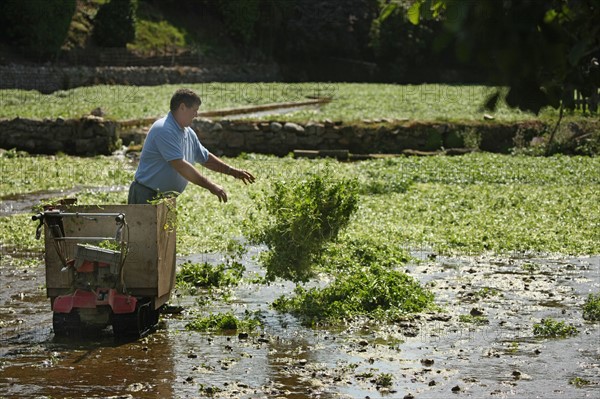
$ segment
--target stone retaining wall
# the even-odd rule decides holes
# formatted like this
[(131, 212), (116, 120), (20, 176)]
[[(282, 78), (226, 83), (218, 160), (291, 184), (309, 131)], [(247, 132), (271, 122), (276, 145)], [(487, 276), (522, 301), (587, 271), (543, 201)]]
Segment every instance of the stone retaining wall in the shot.
[(279, 70), (275, 64), (249, 64), (244, 65), (232, 64), (211, 65), (200, 67), (185, 66), (163, 67), (120, 67), (108, 66), (94, 67), (84, 66), (68, 67), (54, 66), (0, 65), (0, 89), (13, 89), (36, 90), (46, 94), (59, 90), (65, 90), (76, 87), (100, 84), (114, 84), (144, 86), (152, 86), (166, 84), (195, 83), (214, 82), (266, 82), (280, 79)]
[(192, 125), (203, 143), (212, 151), (218, 154), (234, 156), (244, 152), (252, 152), (285, 155), (296, 149), (311, 150), (332, 150), (345, 149), (356, 154), (381, 153), (401, 153), (405, 150), (435, 151), (444, 148), (477, 147), (483, 151), (498, 152), (507, 152), (516, 145), (514, 140), (517, 135), (528, 142), (534, 137), (543, 133), (547, 126), (540, 122), (526, 122), (509, 124), (489, 123), (456, 124), (452, 123), (428, 123), (397, 121), (390, 120), (355, 124), (345, 124), (341, 122), (332, 122), (299, 124), (282, 122), (251, 122), (198, 120)]
[(12, 120), (0, 120), (0, 148), (9, 149), (14, 148), (32, 153), (43, 154), (55, 154), (59, 152), (75, 155), (85, 155), (110, 154), (116, 150), (120, 144), (116, 123), (92, 116), (80, 119), (68, 120), (61, 119), (40, 121), (16, 118)]
[[(218, 155), (236, 156), (244, 152), (262, 153), (283, 156), (295, 150), (346, 150), (354, 154), (400, 154), (407, 150), (426, 151), (436, 151), (441, 149), (474, 148), (489, 152), (506, 153), (516, 146), (528, 146), (535, 137), (544, 135), (554, 127), (538, 121), (509, 123), (485, 122), (457, 123), (399, 121), (395, 120), (368, 121), (352, 124), (330, 121), (299, 124), (281, 121), (263, 121), (215, 120), (202, 119), (194, 121), (192, 126), (205, 146), (212, 152)], [(20, 119), (0, 120), (0, 148), (23, 150), (31, 153), (52, 154), (59, 152), (75, 155), (109, 154), (118, 149), (121, 144), (142, 143), (149, 126), (132, 127), (131, 123), (120, 127), (119, 122), (107, 121), (99, 117), (89, 116), (78, 120), (47, 120), (41, 121)], [(600, 128), (598, 123), (574, 125), (569, 123), (568, 129), (581, 137), (591, 136), (585, 132), (594, 132), (594, 140), (598, 140)]]

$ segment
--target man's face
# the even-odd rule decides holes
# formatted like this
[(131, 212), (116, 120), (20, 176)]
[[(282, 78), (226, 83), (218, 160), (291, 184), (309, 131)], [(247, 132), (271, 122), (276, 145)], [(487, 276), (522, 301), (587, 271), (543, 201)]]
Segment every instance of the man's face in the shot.
[(179, 107), (178, 118), (184, 128), (190, 126), (193, 120), (198, 114), (199, 104), (195, 104), (188, 108), (184, 103), (181, 103)]

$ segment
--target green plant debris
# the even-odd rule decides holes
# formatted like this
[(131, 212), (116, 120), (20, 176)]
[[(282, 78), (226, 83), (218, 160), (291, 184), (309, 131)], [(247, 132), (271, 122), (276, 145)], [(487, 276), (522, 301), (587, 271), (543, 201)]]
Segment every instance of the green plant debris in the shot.
[(542, 319), (540, 323), (536, 323), (533, 327), (533, 332), (534, 336), (542, 337), (547, 338), (565, 338), (569, 336), (573, 336), (578, 334), (580, 332), (571, 324), (567, 325), (564, 321), (557, 321), (551, 318), (545, 318), (547, 319)]
[(468, 314), (470, 315), (459, 315), (459, 321), (463, 323), (466, 323), (478, 325), (482, 325), (489, 324), (489, 319), (485, 316), (475, 316)]
[(486, 299), (492, 297), (501, 295), (501, 291), (495, 288), (485, 287), (483, 287), (474, 294), (475, 298), (484, 299)]
[(213, 287), (217, 288), (227, 286), (237, 285), (242, 277), (245, 268), (240, 262), (223, 263), (216, 265), (212, 265), (207, 262), (201, 263), (193, 263), (187, 260), (180, 267), (176, 277), (176, 283), (179, 288), (193, 287), (198, 288), (209, 288)]
[(224, 391), (223, 390), (223, 389), (217, 386), (208, 385), (200, 384), (199, 391), (200, 393), (209, 397), (213, 397), (218, 394)]
[(351, 216), (358, 206), (358, 193), (356, 182), (349, 180), (335, 180), (327, 173), (321, 175), (314, 175), (302, 181), (278, 181), (273, 184), (273, 194), (267, 194), (259, 200), (259, 207), (264, 207), (268, 215), (266, 223), (259, 223), (256, 218), (250, 218), (250, 235), (254, 242), (267, 245), (269, 251), (261, 258), (267, 270), (267, 278), (273, 280), (278, 277), (298, 282), (307, 280), (314, 274), (312, 267), (326, 244), (335, 239), (340, 231), (348, 225)]
[(519, 346), (520, 346), (518, 342), (514, 341), (512, 342), (511, 342), (508, 349), (507, 350), (508, 353), (514, 354), (519, 350)]
[(211, 314), (207, 316), (199, 315), (191, 321), (185, 326), (186, 330), (203, 332), (208, 331), (241, 331), (248, 332), (252, 331), (261, 325), (260, 320), (255, 316), (253, 317), (248, 314), (242, 319), (237, 318), (232, 312), (226, 312), (228, 313)]
[(393, 375), (389, 373), (380, 373), (375, 379), (375, 384), (379, 387), (387, 388), (392, 386), (393, 384)]
[(589, 294), (583, 306), (583, 319), (591, 321), (600, 321), (600, 294)]
[(523, 270), (527, 271), (529, 274), (533, 274), (539, 271), (540, 267), (540, 266), (533, 263), (532, 263), (526, 262), (528, 263), (525, 263), (521, 266)]
[(569, 379), (569, 384), (573, 385), (578, 388), (583, 388), (581, 387), (587, 386), (592, 384), (592, 382), (586, 379), (579, 377), (575, 377), (570, 380)]
[(352, 319), (367, 315), (376, 319), (391, 320), (405, 314), (420, 312), (426, 309), (433, 308), (433, 294), (425, 289), (413, 278), (402, 272), (391, 270), (379, 264), (372, 264), (365, 266), (358, 266), (337, 275), (331, 284), (323, 288), (311, 288), (307, 289), (301, 286), (297, 286), (292, 297), (281, 296), (273, 303), (273, 307), (278, 311), (291, 313), (299, 317), (305, 325), (328, 324), (336, 324)]
[[(121, 245), (119, 242), (112, 240), (106, 240), (99, 242), (96, 246), (103, 249), (108, 249), (114, 251), (120, 252), (121, 250)], [(85, 245), (92, 248), (95, 246), (89, 245)]]

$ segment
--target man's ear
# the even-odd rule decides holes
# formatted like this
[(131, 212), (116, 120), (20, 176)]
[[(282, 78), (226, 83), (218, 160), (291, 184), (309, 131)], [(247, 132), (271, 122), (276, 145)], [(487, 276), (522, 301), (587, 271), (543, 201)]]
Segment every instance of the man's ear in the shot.
[(178, 109), (180, 112), (185, 111), (186, 106), (185, 105), (182, 101), (179, 106)]

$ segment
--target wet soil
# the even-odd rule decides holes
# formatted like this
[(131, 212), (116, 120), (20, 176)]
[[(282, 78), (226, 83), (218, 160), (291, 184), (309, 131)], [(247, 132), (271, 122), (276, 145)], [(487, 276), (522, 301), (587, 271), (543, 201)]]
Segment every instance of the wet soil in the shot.
[[(308, 329), (292, 316), (275, 312), (268, 305), (279, 295), (292, 293), (293, 285), (285, 282), (268, 285), (246, 282), (232, 289), (230, 300), (203, 292), (195, 296), (176, 292), (171, 303), (186, 308), (182, 315), (163, 315), (158, 332), (132, 342), (115, 342), (108, 328), (97, 336), (80, 340), (60, 340), (53, 336), (49, 301), (45, 298), (43, 261), (31, 268), (11, 268), (0, 264), (0, 398), (99, 397), (169, 398), (225, 397), (230, 398), (448, 398), (452, 397), (545, 398), (596, 398), (600, 396), (600, 323), (583, 321), (581, 307), (587, 295), (600, 290), (600, 256), (569, 259), (513, 257), (434, 257), (422, 251), (413, 253), (422, 261), (407, 265), (406, 270), (424, 284), (430, 284), (443, 311), (418, 315), (386, 325), (363, 321), (335, 329)], [(237, 333), (202, 333), (185, 330), (185, 324), (199, 311), (206, 313), (232, 311), (240, 317), (249, 312), (258, 311), (264, 326), (246, 337)], [(532, 326), (546, 316), (574, 324), (580, 332), (577, 336), (563, 339), (541, 339), (533, 336)], [(243, 259), (249, 279), (264, 274), (254, 261), (255, 249)], [(178, 260), (221, 262), (221, 255), (192, 255)], [(393, 376), (390, 387), (378, 386), (378, 377), (387, 372)], [(580, 388), (568, 382), (577, 377), (590, 383)], [(469, 315), (479, 316), (480, 324), (465, 321)]]

